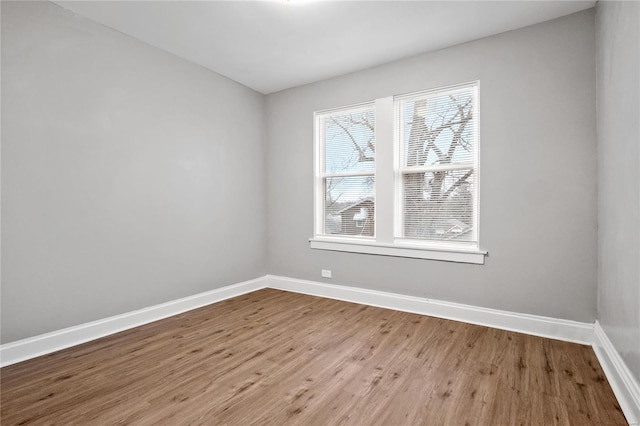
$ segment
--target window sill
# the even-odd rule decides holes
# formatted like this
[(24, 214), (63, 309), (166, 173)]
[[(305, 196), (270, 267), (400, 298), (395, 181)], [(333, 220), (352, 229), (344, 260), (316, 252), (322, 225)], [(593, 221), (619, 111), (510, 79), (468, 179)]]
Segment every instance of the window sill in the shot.
[(469, 250), (445, 247), (429, 247), (405, 244), (382, 244), (371, 241), (367, 241), (348, 239), (342, 240), (334, 239), (310, 238), (310, 248), (316, 249), (377, 255), (437, 260), (462, 263), (483, 264), (487, 252), (473, 249)]

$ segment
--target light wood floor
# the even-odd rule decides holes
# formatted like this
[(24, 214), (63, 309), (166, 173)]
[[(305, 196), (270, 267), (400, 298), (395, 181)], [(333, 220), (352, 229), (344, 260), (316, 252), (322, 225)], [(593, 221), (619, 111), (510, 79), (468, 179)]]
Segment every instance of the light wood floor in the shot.
[(523, 424), (624, 425), (625, 419), (590, 347), (446, 320), (274, 290), (265, 289), (52, 354), (1, 369), (1, 425), (29, 424), (152, 425), (222, 424), (235, 425), (296, 424), (305, 425), (349, 424), (354, 425), (518, 425)]

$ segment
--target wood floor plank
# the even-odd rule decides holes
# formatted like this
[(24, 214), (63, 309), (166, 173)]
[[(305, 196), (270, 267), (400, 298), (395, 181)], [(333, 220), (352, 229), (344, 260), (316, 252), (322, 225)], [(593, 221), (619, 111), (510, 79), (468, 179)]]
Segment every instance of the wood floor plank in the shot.
[(198, 424), (255, 425), (518, 425), (625, 425), (625, 419), (591, 347), (419, 315), (269, 289), (264, 289), (5, 368), (0, 369), (0, 424), (5, 425), (78, 424), (185, 425)]

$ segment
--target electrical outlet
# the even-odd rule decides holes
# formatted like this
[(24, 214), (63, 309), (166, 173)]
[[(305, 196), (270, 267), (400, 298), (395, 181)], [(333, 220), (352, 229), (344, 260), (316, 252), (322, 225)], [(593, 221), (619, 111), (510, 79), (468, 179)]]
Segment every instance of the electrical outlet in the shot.
[(325, 269), (321, 270), (321, 276), (324, 278), (330, 278), (332, 277), (332, 273), (331, 270), (323, 270)]

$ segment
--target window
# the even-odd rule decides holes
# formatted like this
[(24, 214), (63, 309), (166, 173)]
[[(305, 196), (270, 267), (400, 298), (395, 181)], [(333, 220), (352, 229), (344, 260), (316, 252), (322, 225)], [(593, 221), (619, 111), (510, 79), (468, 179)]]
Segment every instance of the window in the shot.
[(316, 115), (316, 138), (319, 151), (317, 155), (318, 178), (316, 184), (316, 196), (320, 198), (319, 225), (318, 234), (336, 236), (349, 236), (354, 238), (373, 237), (375, 232), (375, 220), (374, 216), (375, 202), (375, 116), (373, 103), (357, 107), (342, 109)]
[(478, 82), (375, 100), (367, 104), (315, 113), (315, 233), (311, 241), (311, 248), (477, 263), (484, 263), (485, 253), (478, 249), (479, 134)]
[(478, 133), (477, 128), (477, 84), (446, 90), (441, 90), (396, 98), (398, 140), (400, 144), (400, 199), (401, 213), (396, 237), (429, 241), (447, 241), (477, 244), (477, 198), (476, 194)]

